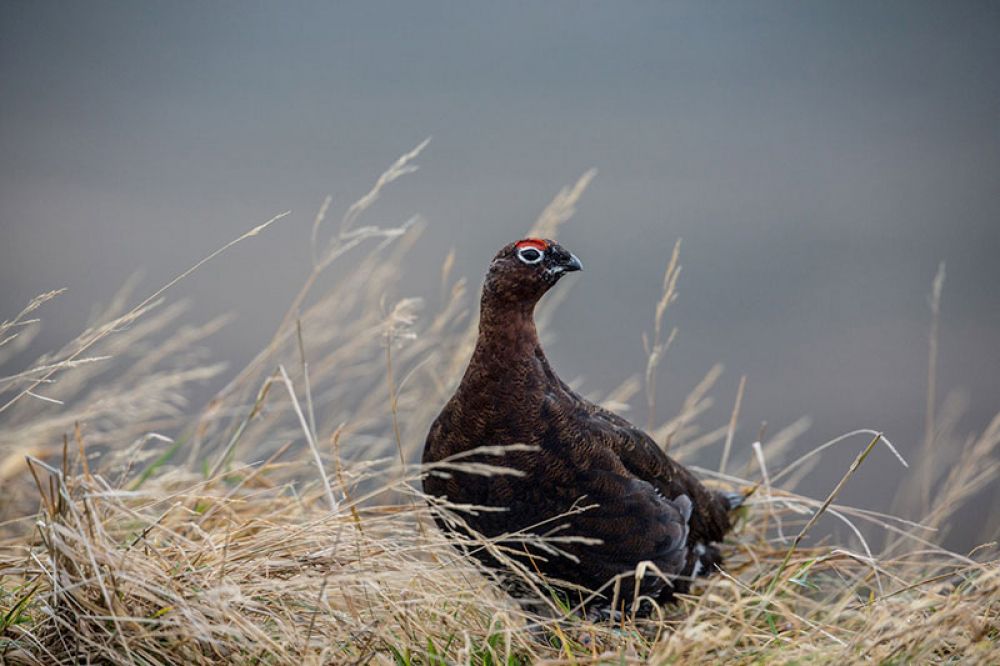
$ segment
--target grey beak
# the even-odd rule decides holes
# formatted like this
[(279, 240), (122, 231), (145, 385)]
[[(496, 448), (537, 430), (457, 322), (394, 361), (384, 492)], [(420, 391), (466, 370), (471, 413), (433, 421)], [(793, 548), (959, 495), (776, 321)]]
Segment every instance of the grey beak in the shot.
[(582, 264), (578, 258), (573, 254), (571, 253), (568, 260), (562, 264), (562, 266), (566, 272), (581, 271), (583, 268)]

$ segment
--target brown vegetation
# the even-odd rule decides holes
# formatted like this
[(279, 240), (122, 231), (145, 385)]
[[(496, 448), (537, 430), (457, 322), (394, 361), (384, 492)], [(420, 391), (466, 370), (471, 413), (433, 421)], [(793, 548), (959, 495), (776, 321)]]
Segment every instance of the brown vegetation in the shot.
[[(997, 478), (1000, 416), (977, 437), (958, 439), (949, 408), (928, 416), (930, 443), (906, 474), (908, 491), (928, 509), (918, 521), (842, 505), (837, 492), (871, 455), (887, 455), (891, 444), (867, 430), (817, 447), (811, 455), (783, 464), (783, 456), (802, 429), (794, 425), (754, 444), (753, 464), (737, 474), (731, 453), (745, 448), (733, 435), (738, 415), (713, 430), (697, 426), (718, 373), (714, 368), (677, 415), (650, 429), (682, 461), (714, 445), (728, 462), (725, 472), (700, 470), (703, 477), (756, 488), (726, 548), (727, 572), (703, 581), (656, 617), (593, 624), (550, 595), (536, 578), (543, 612), (525, 611), (503, 594), (435, 529), (420, 488), (419, 452), (428, 425), (453, 388), (471, 350), (475, 328), (464, 281), (451, 278), (451, 261), (444, 262), (440, 307), (424, 315), (417, 300), (384, 301), (399, 279), (397, 266), (420, 229), (418, 222), (392, 228), (358, 226), (359, 218), (390, 182), (410, 171), (420, 148), (401, 158), (347, 214), (328, 242), (325, 204), (314, 225), (314, 270), (269, 345), (194, 416), (183, 398), (188, 385), (219, 374), (198, 345), (223, 323), (178, 327), (182, 308), (161, 303), (166, 287), (129, 309), (130, 290), (123, 291), (91, 329), (25, 371), (0, 380), (0, 663), (477, 663), (695, 663), (1000, 661), (1000, 577), (995, 543), (961, 555), (939, 547), (940, 530), (970, 497)], [(857, 460), (830, 494), (814, 500), (793, 490), (828, 445), (859, 447)], [(23, 348), (51, 294), (40, 296), (15, 319), (0, 324), (0, 360)], [(656, 319), (647, 375), (652, 376), (673, 335), (661, 335), (663, 317), (676, 286), (676, 257)], [(568, 218), (591, 173), (575, 188), (564, 190), (539, 221), (548, 237)], [(844, 544), (805, 540), (820, 515), (842, 521), (857, 535)], [(636, 396), (643, 383), (635, 378), (604, 396), (603, 404), (616, 409)], [(351, 272), (320, 295), (314, 292), (329, 265), (353, 261)], [(876, 526), (886, 536), (877, 550), (858, 525)], [(478, 544), (502, 553), (515, 536)], [(489, 465), (478, 465), (479, 474), (505, 473)], [(647, 399), (654, 405), (653, 380), (648, 380)], [(542, 331), (553, 302), (539, 316)]]

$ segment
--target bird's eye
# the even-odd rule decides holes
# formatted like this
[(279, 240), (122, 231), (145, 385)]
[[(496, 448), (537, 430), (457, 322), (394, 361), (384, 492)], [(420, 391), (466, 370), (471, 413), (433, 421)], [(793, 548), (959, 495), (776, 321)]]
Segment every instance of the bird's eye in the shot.
[(536, 264), (542, 260), (543, 254), (537, 249), (530, 247), (518, 249), (517, 257), (524, 263), (529, 264)]

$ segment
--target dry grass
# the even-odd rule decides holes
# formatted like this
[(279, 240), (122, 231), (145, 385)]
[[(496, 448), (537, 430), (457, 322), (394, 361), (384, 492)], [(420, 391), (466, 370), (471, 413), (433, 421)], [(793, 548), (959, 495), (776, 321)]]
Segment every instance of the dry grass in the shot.
[[(222, 324), (178, 328), (181, 307), (160, 304), (164, 289), (129, 309), (126, 289), (81, 337), (27, 369), (0, 380), (0, 663), (469, 663), (868, 662), (957, 661), (996, 663), (1000, 658), (1000, 580), (995, 543), (962, 555), (937, 547), (942, 527), (978, 490), (997, 479), (1000, 416), (977, 437), (957, 439), (949, 404), (926, 419), (934, 450), (953, 452), (929, 470), (921, 459), (907, 472), (915, 505), (927, 498), (928, 511), (916, 521), (841, 505), (836, 493), (868, 456), (890, 454), (879, 433), (861, 431), (817, 447), (810, 456), (780, 464), (805, 425), (799, 422), (752, 446), (751, 464), (739, 476), (702, 469), (706, 478), (756, 489), (727, 548), (728, 571), (696, 585), (692, 594), (654, 618), (592, 623), (544, 592), (544, 583), (525, 573), (542, 595), (535, 611), (516, 605), (434, 528), (420, 488), (419, 450), (429, 423), (456, 383), (474, 340), (473, 310), (463, 280), (453, 281), (445, 261), (442, 304), (430, 313), (416, 299), (385, 300), (399, 285), (398, 261), (420, 231), (415, 221), (392, 229), (357, 225), (390, 182), (412, 171), (420, 147), (397, 162), (336, 226), (326, 224), (327, 203), (314, 223), (313, 271), (267, 347), (198, 412), (184, 402), (186, 388), (221, 371), (207, 362), (199, 343)], [(650, 429), (682, 459), (714, 446), (733, 470), (730, 454), (750, 449), (733, 438), (739, 407), (728, 422), (707, 431), (697, 425), (720, 371), (713, 368), (677, 414)], [(859, 458), (833, 492), (818, 500), (793, 492), (826, 447), (845, 443), (858, 447)], [(0, 360), (23, 347), (38, 324), (32, 317), (56, 294), (45, 294), (0, 328)], [(646, 376), (647, 398), (655, 406), (655, 369), (670, 340), (661, 336), (663, 314), (676, 288), (676, 258), (655, 321)], [(539, 221), (551, 235), (569, 217), (591, 174), (563, 191)], [(819, 517), (842, 521), (855, 535), (846, 544), (809, 544), (808, 532)], [(348, 276), (320, 295), (312, 292), (324, 270), (338, 262), (353, 262)], [(617, 408), (634, 398), (643, 384), (637, 376), (602, 397)], [(535, 535), (474, 543), (497, 553)], [(866, 537), (874, 528), (885, 534), (878, 553)], [(458, 519), (468, 508), (437, 507)], [(482, 474), (505, 473), (485, 465)]]

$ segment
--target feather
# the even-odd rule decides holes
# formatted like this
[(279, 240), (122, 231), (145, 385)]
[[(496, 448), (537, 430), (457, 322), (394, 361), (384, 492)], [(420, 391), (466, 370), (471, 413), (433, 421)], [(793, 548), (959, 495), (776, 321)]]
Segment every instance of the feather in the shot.
[[(630, 607), (636, 593), (666, 602), (677, 592), (687, 590), (692, 576), (711, 573), (722, 561), (717, 544), (731, 528), (729, 511), (738, 505), (732, 496), (707, 489), (690, 471), (672, 459), (644, 432), (625, 419), (581, 397), (556, 375), (541, 348), (533, 318), (534, 305), (564, 274), (581, 269), (580, 261), (556, 242), (530, 239), (503, 247), (491, 263), (483, 286), (478, 343), (460, 385), (430, 428), (422, 461), (433, 464), (464, 453), (463, 462), (500, 465), (520, 473), (488, 476), (455, 471), (447, 475), (425, 475), (424, 491), (453, 505), (492, 507), (499, 510), (470, 512), (457, 521), (438, 517), (438, 526), (447, 531), (473, 533), (493, 539), (518, 534), (508, 562), (482, 548), (472, 551), (485, 565), (511, 577), (511, 561), (541, 574), (557, 589), (605, 590), (604, 601), (611, 603), (610, 581), (620, 580), (618, 598)], [(467, 453), (483, 446), (501, 447), (527, 444), (504, 451), (499, 457)], [(534, 254), (529, 261), (518, 253), (527, 244), (545, 254), (540, 261)], [(636, 568), (651, 572), (636, 581)], [(544, 538), (554, 539), (548, 546), (539, 542)], [(507, 589), (524, 588), (512, 583)]]

